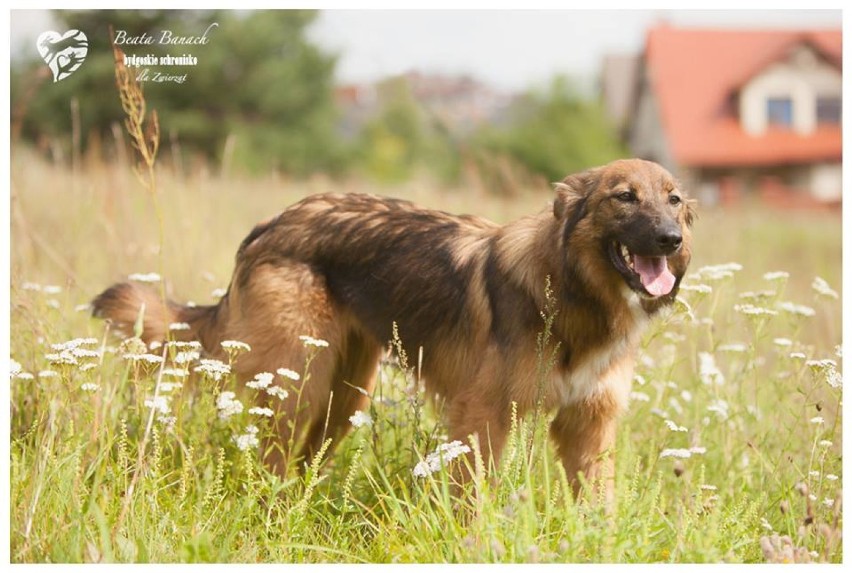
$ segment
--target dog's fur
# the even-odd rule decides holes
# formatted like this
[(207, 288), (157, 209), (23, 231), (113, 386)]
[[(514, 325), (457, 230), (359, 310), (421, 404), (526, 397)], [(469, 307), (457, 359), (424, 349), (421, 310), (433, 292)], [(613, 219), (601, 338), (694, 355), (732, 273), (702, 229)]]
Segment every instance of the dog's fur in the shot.
[[(522, 415), (539, 401), (556, 414), (550, 430), (568, 475), (577, 491), (579, 471), (612, 492), (612, 456), (616, 417), (626, 404), (640, 335), (650, 316), (673, 301), (690, 258), (692, 209), (672, 176), (657, 164), (639, 160), (622, 160), (570, 176), (557, 185), (553, 207), (501, 227), (483, 219), (424, 209), (405, 201), (358, 194), (312, 195), (254, 228), (238, 248), (236, 266), (227, 294), (214, 306), (188, 307), (162, 302), (155, 290), (128, 283), (116, 284), (93, 300), (94, 315), (107, 318), (119, 329), (130, 332), (144, 301), (144, 341), (165, 340), (169, 322), (187, 322), (192, 329), (171, 334), (200, 341), (208, 354), (222, 356), (221, 340), (244, 340), (253, 350), (238, 359), (233, 367), (241, 380), (282, 367), (299, 369), (307, 355), (300, 334), (323, 339), (331, 344), (311, 364), (310, 380), (301, 389), (301, 411), (295, 411), (296, 400), (283, 400), (278, 407), (284, 410), (278, 433), (282, 445), (291, 436), (287, 421), (294, 417), (305, 435), (302, 454), (310, 456), (326, 437), (337, 437), (349, 426), (348, 417), (360, 407), (375, 378), (378, 361), (395, 323), (410, 357), (423, 350), (422, 375), (429, 389), (445, 401), (451, 439), (479, 438), (485, 452), (498, 459), (507, 434), (513, 401)], [(652, 297), (636, 273), (615, 262), (622, 245), (633, 254), (662, 257), (676, 280), (669, 293)], [(549, 276), (556, 307), (549, 350), (558, 352), (555, 366), (540, 385), (536, 340), (544, 328), (545, 286)], [(282, 448), (271, 448), (266, 461), (279, 470), (286, 466)]]

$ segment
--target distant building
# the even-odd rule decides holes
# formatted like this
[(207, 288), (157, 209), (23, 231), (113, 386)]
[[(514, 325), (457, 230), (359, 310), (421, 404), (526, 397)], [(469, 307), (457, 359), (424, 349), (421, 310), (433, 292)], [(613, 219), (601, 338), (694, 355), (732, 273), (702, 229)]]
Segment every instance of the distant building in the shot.
[(412, 71), (400, 76), (385, 79), (375, 84), (347, 85), (336, 87), (335, 97), (343, 117), (341, 126), (344, 133), (350, 135), (356, 132), (361, 126), (378, 112), (383, 104), (382, 86), (395, 81), (404, 82), (413, 100), (433, 119), (438, 121), (450, 131), (463, 134), (485, 123), (499, 123), (505, 120), (509, 106), (514, 101), (515, 95), (499, 91), (471, 77), (424, 73)]
[(626, 122), (625, 137), (634, 155), (660, 162), (676, 172), (703, 202), (732, 204), (751, 190), (775, 204), (791, 207), (839, 204), (841, 193), (841, 125), (842, 55), (840, 30), (732, 30), (675, 28), (663, 25), (650, 30), (639, 63)]

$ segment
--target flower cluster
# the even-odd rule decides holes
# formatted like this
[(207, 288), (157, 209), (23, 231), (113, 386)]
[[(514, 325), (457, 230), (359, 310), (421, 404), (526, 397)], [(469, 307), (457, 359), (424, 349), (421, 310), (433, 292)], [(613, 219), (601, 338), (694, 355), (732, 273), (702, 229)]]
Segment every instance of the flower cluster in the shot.
[(435, 451), (427, 455), (425, 459), (417, 464), (413, 470), (413, 474), (417, 477), (425, 477), (439, 470), (447, 465), (451, 461), (459, 456), (470, 452), (471, 448), (460, 441), (456, 440), (449, 443), (442, 444), (437, 447)]

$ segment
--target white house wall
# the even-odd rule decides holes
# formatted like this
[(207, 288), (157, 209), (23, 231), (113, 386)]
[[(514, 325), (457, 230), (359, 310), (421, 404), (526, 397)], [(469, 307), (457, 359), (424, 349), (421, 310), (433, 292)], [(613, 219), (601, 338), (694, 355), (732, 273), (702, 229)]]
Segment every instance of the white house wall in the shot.
[(842, 90), (842, 76), (838, 70), (823, 60), (809, 47), (803, 46), (798, 49), (785, 61), (778, 62), (769, 66), (745, 85), (740, 95), (740, 118), (743, 129), (749, 134), (760, 135), (768, 128), (766, 103), (769, 98), (788, 98), (792, 99), (793, 122), (792, 129), (803, 135), (811, 133), (816, 129), (816, 103), (818, 97), (840, 97)]

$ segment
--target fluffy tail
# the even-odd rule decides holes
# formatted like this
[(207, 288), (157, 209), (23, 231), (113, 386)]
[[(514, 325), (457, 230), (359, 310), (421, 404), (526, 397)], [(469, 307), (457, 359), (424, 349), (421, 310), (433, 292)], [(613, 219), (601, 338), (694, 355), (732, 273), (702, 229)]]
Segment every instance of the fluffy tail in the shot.
[(184, 306), (168, 300), (163, 301), (159, 290), (148, 285), (141, 285), (133, 283), (117, 283), (98, 295), (91, 303), (93, 316), (109, 321), (113, 329), (126, 336), (132, 336), (141, 317), (142, 332), (139, 337), (147, 344), (155, 341), (164, 342), (170, 333), (173, 340), (199, 340), (206, 349), (214, 334), (219, 306)]

